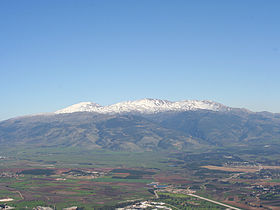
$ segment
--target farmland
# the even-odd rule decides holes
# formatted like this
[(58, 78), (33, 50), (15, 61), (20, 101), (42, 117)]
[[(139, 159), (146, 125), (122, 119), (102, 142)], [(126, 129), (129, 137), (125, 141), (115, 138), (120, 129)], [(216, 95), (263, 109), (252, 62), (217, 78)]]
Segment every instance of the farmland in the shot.
[[(163, 202), (175, 209), (186, 209), (190, 207), (196, 209), (210, 208), (215, 209), (224, 209), (224, 207), (185, 195), (179, 196), (182, 191), (189, 190), (197, 195), (240, 208), (255, 208), (259, 209), (272, 208), (278, 208), (280, 204), (279, 194), (280, 190), (279, 180), (280, 176), (276, 155), (262, 156), (257, 163), (253, 153), (245, 155), (241, 153), (220, 151), (192, 151), (168, 153), (154, 152), (141, 152), (137, 153), (125, 152), (117, 152), (101, 150), (86, 150), (50, 148), (34, 150), (27, 148), (19, 149), (6, 149), (0, 155), (7, 157), (0, 160), (0, 199), (14, 199), (7, 203), (17, 209), (27, 208), (31, 209), (37, 206), (50, 206), (59, 209), (72, 206), (76, 206), (86, 209), (110, 209), (127, 206), (134, 202), (144, 201)], [(158, 190), (158, 199), (155, 195), (156, 186), (164, 188)], [(149, 183), (157, 183), (152, 185)]]

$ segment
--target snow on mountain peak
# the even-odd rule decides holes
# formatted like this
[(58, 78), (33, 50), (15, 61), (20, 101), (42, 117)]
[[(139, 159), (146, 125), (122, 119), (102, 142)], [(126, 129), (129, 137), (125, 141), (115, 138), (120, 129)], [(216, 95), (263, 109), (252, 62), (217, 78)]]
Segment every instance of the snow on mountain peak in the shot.
[(183, 101), (173, 102), (167, 100), (153, 99), (146, 98), (141, 100), (131, 101), (122, 102), (107, 106), (101, 106), (98, 104), (90, 102), (82, 102), (65, 108), (57, 111), (56, 110), (55, 114), (69, 113), (78, 112), (86, 112), (109, 113), (124, 113), (133, 112), (149, 114), (161, 112), (172, 111), (178, 111), (197, 110), (202, 109), (206, 110), (219, 111), (228, 111), (232, 109), (222, 104), (211, 101), (205, 100), (202, 101), (198, 100), (187, 100)]
[(98, 104), (91, 102), (80, 102), (82, 103), (75, 104), (71, 106), (65, 108), (57, 111), (54, 113), (58, 114), (65, 113), (82, 112), (93, 112), (98, 111), (98, 110), (101, 106)]

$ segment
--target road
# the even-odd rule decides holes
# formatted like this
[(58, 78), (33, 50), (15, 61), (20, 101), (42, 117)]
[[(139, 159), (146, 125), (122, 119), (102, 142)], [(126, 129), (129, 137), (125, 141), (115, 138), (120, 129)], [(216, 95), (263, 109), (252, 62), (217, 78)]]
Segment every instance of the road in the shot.
[(210, 199), (206, 198), (193, 194), (189, 194), (187, 195), (191, 196), (204, 200), (217, 204), (228, 208), (230, 209), (237, 210), (241, 210), (241, 209), (231, 206), (230, 206), (226, 204), (221, 203)]

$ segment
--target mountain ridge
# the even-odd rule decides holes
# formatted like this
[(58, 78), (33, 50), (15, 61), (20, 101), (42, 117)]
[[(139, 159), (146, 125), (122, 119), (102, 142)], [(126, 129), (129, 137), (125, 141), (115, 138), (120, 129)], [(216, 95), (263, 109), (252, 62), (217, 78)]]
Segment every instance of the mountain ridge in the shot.
[(224, 105), (210, 100), (192, 100), (176, 101), (174, 102), (166, 100), (146, 98), (142, 99), (133, 101), (126, 101), (106, 106), (102, 106), (96, 103), (90, 102), (81, 102), (67, 107), (54, 112), (56, 114), (70, 113), (79, 112), (86, 112), (109, 113), (121, 113), (136, 112), (144, 114), (149, 114), (161, 112), (172, 111), (182, 111), (197, 110), (202, 109), (216, 111), (231, 111), (233, 108)]

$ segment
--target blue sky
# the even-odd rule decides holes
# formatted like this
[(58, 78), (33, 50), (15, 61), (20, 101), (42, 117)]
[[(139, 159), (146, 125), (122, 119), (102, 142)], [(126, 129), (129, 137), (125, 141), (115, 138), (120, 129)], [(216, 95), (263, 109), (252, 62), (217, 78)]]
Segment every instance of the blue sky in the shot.
[(156, 98), (172, 100), (197, 99), (209, 99), (234, 107), (245, 107), (255, 111), (265, 110), (280, 113), (280, 4), (279, 0), (219, 0), (191, 0), (116, 0), (89, 0), (58, 0), (38, 1), (2, 0), (0, 4), (0, 84), (1, 104), (0, 120), (16, 116), (41, 112), (50, 112), (81, 101), (91, 101), (106, 105), (122, 101), (146, 98)]

